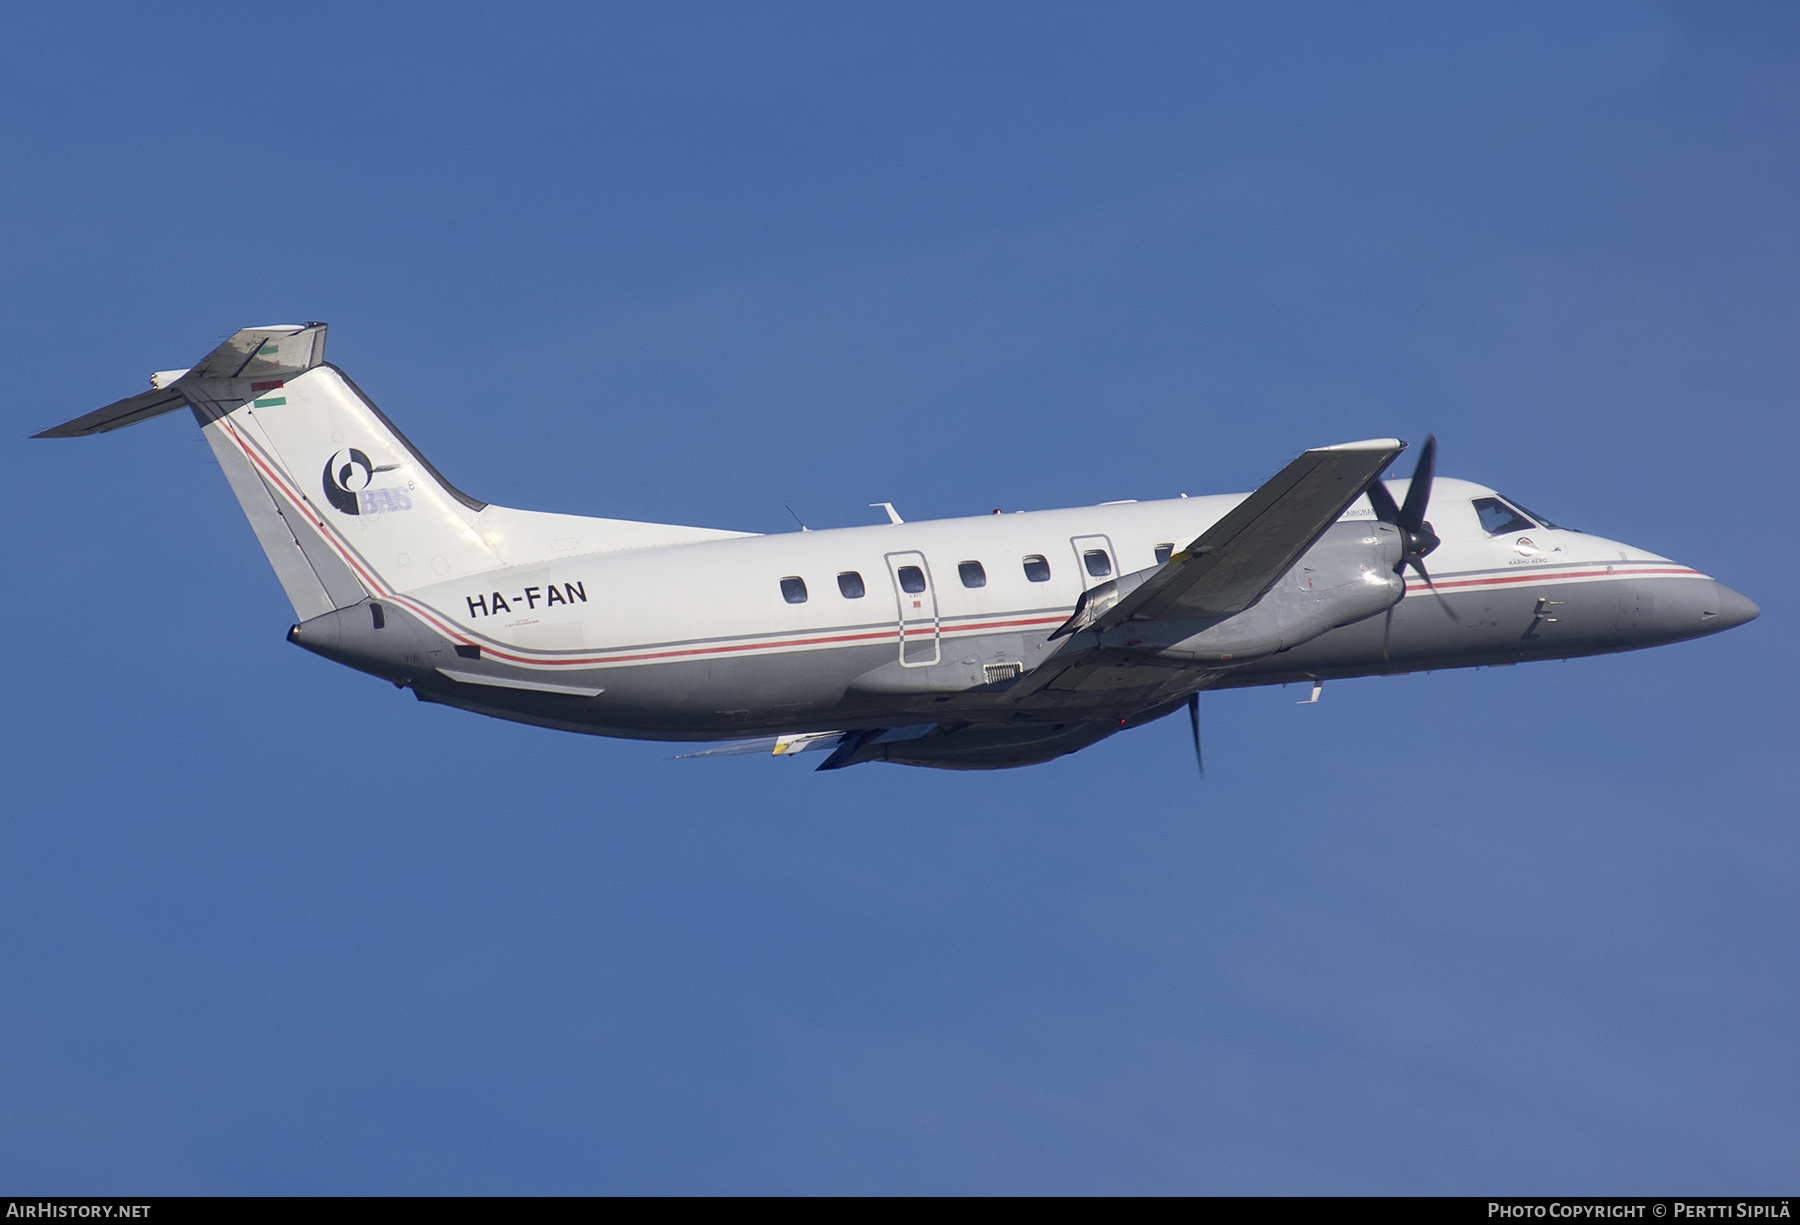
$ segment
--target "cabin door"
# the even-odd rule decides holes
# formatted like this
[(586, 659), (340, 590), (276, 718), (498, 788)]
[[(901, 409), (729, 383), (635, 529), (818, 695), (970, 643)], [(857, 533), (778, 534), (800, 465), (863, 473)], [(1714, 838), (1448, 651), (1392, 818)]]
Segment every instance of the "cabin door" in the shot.
[(887, 554), (886, 558), (896, 597), (899, 632), (899, 660), (903, 667), (934, 666), (940, 659), (938, 608), (929, 568), (922, 554), (914, 551)]
[(1086, 591), (1117, 577), (1117, 567), (1116, 554), (1108, 537), (1103, 535), (1075, 537), (1071, 539), (1082, 589)]

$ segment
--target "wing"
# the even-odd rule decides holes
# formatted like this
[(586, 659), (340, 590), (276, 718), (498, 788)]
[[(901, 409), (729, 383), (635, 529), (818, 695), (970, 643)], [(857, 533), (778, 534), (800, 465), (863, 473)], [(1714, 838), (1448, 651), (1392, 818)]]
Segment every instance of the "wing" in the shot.
[(1072, 617), (1050, 637), (1060, 637), (1085, 629), (1103, 630), (1130, 621), (1219, 620), (1244, 610), (1261, 598), (1350, 506), (1407, 445), (1398, 439), (1378, 439), (1307, 450), (1166, 563), (1129, 589), (1122, 589), (1117, 580), (1085, 592)]

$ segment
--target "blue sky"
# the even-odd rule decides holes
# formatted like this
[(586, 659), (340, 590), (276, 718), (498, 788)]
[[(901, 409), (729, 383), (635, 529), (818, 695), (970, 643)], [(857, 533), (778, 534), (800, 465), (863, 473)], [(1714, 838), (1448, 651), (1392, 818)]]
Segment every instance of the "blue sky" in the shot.
[[(0, 359), (9, 373), (0, 472), (13, 494), (0, 939), (0, 1187), (19, 1193), (490, 1192), (1787, 1192), (1800, 1154), (1791, 503), (1800, 293), (1800, 11), (1776, 5), (330, 5), (298, 10), (70, 4), (9, 6), (0, 18)], [(192, 422), (177, 416), (80, 443), (25, 436), (134, 391), (240, 326), (313, 318), (332, 322), (331, 354), (459, 486), (498, 504), (766, 531), (870, 522), (881, 499), (918, 518), (1251, 488), (1303, 447), (1374, 435), (1440, 436), (1440, 472), (1490, 483), (1557, 519), (1688, 562), (1757, 599), (1762, 619), (1716, 639), (1601, 660), (1331, 684), (1316, 709), (1279, 688), (1207, 696), (1205, 784), (1173, 719), (1040, 768), (978, 776), (867, 765), (829, 776), (774, 759), (671, 762), (668, 747), (561, 735), (439, 710), (283, 643), (292, 614)]]

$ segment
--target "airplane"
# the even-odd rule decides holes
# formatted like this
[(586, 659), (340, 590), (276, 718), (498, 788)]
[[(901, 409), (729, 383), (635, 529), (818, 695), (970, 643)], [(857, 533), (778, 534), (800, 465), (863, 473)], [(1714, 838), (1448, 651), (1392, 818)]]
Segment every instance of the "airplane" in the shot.
[(150, 389), (34, 436), (73, 438), (117, 429), (190, 407), (296, 612), (289, 642), (449, 707), (541, 727), (613, 737), (716, 744), (686, 756), (824, 753), (821, 771), (872, 761), (951, 769), (996, 769), (1043, 763), (1187, 707), (1199, 757), (1199, 694), (1211, 689), (1308, 683), (1315, 702), (1326, 680), (1614, 653), (1716, 634), (1760, 615), (1753, 601), (1694, 569), (1635, 547), (1561, 526), (1482, 484), (1435, 476), (1435, 439), (1426, 437), (1408, 483), (1382, 479), (1407, 444), (1391, 437), (1308, 449), (1253, 492), (907, 523), (885, 502), (885, 524), (768, 535), (490, 506), (453, 486), (325, 354), (326, 324), (241, 329), (189, 369), (155, 372)]

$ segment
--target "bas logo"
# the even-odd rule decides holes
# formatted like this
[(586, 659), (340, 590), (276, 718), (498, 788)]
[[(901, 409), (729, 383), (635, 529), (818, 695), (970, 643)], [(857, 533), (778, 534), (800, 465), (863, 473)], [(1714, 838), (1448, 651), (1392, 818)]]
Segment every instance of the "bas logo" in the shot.
[(323, 492), (332, 506), (342, 513), (353, 515), (370, 515), (411, 509), (412, 504), (408, 490), (404, 488), (368, 488), (374, 474), (396, 470), (398, 464), (375, 466), (365, 452), (355, 448), (338, 451), (328, 460), (323, 471)]

